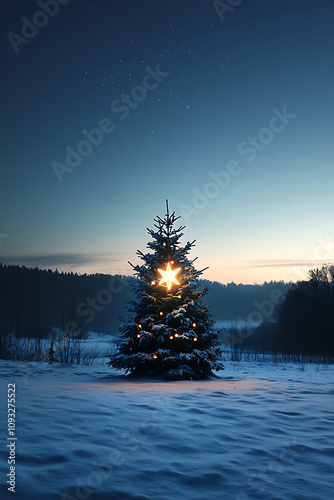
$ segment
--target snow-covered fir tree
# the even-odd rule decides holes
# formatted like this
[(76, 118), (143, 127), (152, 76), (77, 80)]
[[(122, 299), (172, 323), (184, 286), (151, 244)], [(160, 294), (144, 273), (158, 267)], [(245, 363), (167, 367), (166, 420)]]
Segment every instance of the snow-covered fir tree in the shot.
[(199, 278), (204, 270), (196, 270), (193, 263), (196, 259), (189, 260), (188, 255), (195, 242), (187, 242), (183, 247), (180, 242), (185, 226), (174, 228), (175, 222), (180, 218), (175, 216), (175, 212), (169, 214), (167, 201), (167, 213), (163, 219), (158, 216), (154, 221), (155, 230), (147, 229), (153, 240), (146, 245), (152, 252), (146, 254), (138, 250), (137, 254), (143, 261), (143, 265), (132, 265), (137, 279), (133, 285), (136, 299), (129, 301), (128, 309), (133, 315), (133, 319), (123, 319), (120, 327), (121, 335), (117, 343), (117, 353), (112, 355), (108, 365), (135, 374), (143, 374), (149, 376), (159, 376), (169, 379), (201, 379), (213, 375), (213, 370), (222, 370), (221, 350), (217, 335), (213, 330), (213, 321), (203, 298), (208, 288), (201, 289)]

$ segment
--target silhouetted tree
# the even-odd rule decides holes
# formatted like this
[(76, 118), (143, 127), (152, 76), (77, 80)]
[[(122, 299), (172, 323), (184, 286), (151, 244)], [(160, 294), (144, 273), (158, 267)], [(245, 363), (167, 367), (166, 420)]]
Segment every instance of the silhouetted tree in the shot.
[(288, 293), (285, 300), (278, 308), (277, 314), (283, 351), (290, 353), (313, 354), (324, 356), (334, 356), (334, 310), (333, 305), (334, 289), (333, 274), (334, 276), (333, 266), (326, 265), (319, 269), (314, 269), (309, 272), (309, 280), (297, 282)]

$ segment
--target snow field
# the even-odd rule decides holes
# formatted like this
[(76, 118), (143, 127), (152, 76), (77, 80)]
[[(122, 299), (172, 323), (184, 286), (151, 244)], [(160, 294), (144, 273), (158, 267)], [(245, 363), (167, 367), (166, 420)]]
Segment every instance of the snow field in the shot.
[[(303, 372), (294, 364), (273, 366), (269, 363), (228, 363), (217, 379), (173, 382), (125, 377), (102, 364), (89, 367), (8, 362), (2, 361), (0, 368), (1, 402), (6, 401), (7, 383), (17, 383), (17, 490), (15, 496), (17, 500), (52, 500), (56, 499), (101, 500), (167, 500), (177, 498), (196, 500), (248, 500), (252, 499), (299, 500), (306, 499), (333, 500), (334, 439), (333, 426), (334, 367), (307, 365)], [(2, 484), (1, 498), (13, 498), (13, 494), (7, 491), (4, 478), (8, 471), (6, 447), (2, 446), (0, 453)], [(6, 407), (1, 404), (2, 436), (6, 436)]]

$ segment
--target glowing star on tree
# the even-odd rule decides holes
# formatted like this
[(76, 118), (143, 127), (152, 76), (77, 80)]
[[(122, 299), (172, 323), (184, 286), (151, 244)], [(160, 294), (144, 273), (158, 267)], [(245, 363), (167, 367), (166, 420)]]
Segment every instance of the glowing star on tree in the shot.
[(181, 268), (178, 268), (173, 270), (172, 271), (170, 262), (168, 262), (167, 265), (166, 270), (158, 269), (158, 271), (162, 276), (161, 281), (160, 279), (159, 285), (164, 285), (162, 284), (166, 283), (167, 289), (169, 292), (173, 283), (178, 285), (180, 284), (177, 279), (176, 276), (181, 270)]

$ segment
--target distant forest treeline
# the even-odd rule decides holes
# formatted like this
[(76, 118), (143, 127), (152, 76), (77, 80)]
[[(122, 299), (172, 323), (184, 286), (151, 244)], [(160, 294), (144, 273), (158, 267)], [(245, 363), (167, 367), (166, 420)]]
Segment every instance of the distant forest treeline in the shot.
[(279, 306), (276, 314), (279, 327), (279, 334), (281, 339), (283, 351), (293, 353), (317, 354), (326, 358), (327, 356), (334, 357), (334, 265), (326, 265), (321, 268), (309, 271), (309, 280), (298, 282), (288, 293), (283, 303)]
[[(312, 355), (323, 361), (333, 361), (334, 355), (334, 265), (325, 265), (321, 268), (314, 269), (309, 272), (309, 279), (293, 284), (283, 300), (276, 305), (274, 316), (276, 322), (265, 322), (255, 329), (247, 327), (240, 329), (233, 328), (228, 331), (223, 332), (220, 336), (223, 342), (231, 347), (238, 355), (244, 350), (259, 353), (267, 353), (265, 352), (304, 355)], [(271, 301), (261, 304), (269, 310)]]
[[(245, 321), (247, 325), (240, 329), (240, 324), (228, 329), (221, 329), (218, 336), (228, 348), (238, 356), (244, 351), (259, 353), (269, 352), (274, 353), (315, 355), (326, 361), (334, 358), (334, 265), (326, 265), (319, 269), (310, 270), (308, 281), (299, 281), (295, 283), (272, 282), (261, 285), (226, 284), (203, 280), (202, 284), (210, 289), (206, 298), (215, 320)], [(47, 336), (51, 328), (57, 327), (64, 332), (79, 332), (94, 331), (118, 335), (119, 316), (128, 315), (125, 302), (132, 297), (131, 284), (135, 278), (118, 275), (113, 276), (103, 274), (83, 275), (0, 264), (0, 352), (2, 342), (6, 337), (1, 332), (11, 331), (18, 336), (33, 338)], [(254, 321), (261, 321), (262, 325), (253, 328)]]
[[(83, 275), (47, 270), (0, 264), (0, 324), (13, 328), (18, 335), (33, 337), (47, 335), (51, 326), (65, 329), (70, 325), (76, 325), (82, 329), (118, 335), (119, 316), (127, 315), (126, 302), (132, 294), (130, 284), (135, 278), (117, 275), (113, 276), (104, 274)], [(203, 286), (209, 286), (207, 300), (215, 320), (266, 320), (272, 318), (275, 302), (272, 297), (284, 297), (292, 285), (281, 282), (272, 282), (261, 285), (237, 285), (233, 283), (226, 285), (220, 283), (203, 280)]]

